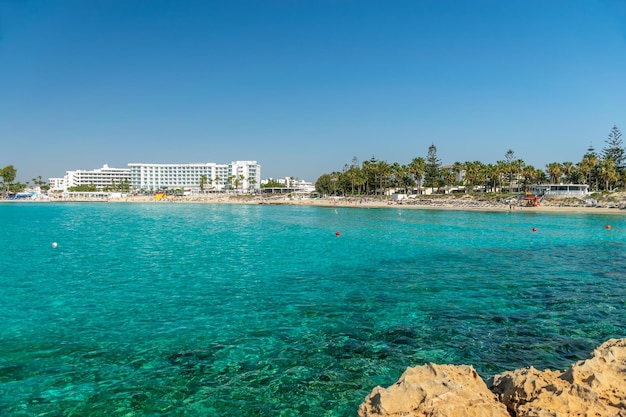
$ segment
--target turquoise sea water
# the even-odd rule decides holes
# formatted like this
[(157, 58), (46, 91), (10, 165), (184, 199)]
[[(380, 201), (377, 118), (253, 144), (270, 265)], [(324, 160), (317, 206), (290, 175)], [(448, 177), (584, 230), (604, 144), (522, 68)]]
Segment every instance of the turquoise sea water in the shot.
[(532, 364), (538, 368), (562, 369), (585, 357), (606, 338), (626, 336), (626, 217), (618, 215), (541, 214), (526, 210), (496, 213), (387, 209), (342, 209), (290, 206), (177, 204), (162, 203), (136, 204), (48, 204), (0, 203), (0, 411), (11, 416), (355, 416), (357, 407), (375, 385), (391, 385), (407, 367), (429, 362), (473, 365), (483, 377)]

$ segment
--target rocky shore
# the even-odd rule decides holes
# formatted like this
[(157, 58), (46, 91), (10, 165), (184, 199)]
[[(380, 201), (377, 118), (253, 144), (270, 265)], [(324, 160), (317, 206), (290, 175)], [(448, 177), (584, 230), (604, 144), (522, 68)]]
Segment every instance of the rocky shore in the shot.
[(566, 371), (538, 370), (533, 367), (498, 374), (486, 381), (479, 376), (472, 366), (428, 364), (407, 369), (396, 383), (388, 388), (376, 387), (359, 407), (358, 414), (361, 417), (529, 417), (626, 417), (626, 339), (610, 339), (594, 350), (588, 359), (575, 363)]

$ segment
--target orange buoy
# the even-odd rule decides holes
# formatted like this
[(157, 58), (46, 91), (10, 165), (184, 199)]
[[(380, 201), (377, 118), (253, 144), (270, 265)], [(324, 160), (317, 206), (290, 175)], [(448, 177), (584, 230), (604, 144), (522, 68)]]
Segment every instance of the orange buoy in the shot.
[(532, 229), (533, 232), (536, 232), (537, 230), (536, 226), (535, 228), (534, 226)]
[(610, 225), (606, 225), (605, 227), (608, 231), (609, 229), (610, 231), (611, 227)]
[(340, 232), (337, 231), (335, 234), (338, 238), (340, 236)]

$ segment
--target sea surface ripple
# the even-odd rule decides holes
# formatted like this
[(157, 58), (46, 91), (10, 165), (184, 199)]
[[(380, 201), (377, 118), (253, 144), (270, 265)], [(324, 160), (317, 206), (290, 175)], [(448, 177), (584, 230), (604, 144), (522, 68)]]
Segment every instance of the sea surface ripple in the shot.
[(11, 416), (352, 416), (374, 385), (391, 385), (407, 367), (427, 363), (472, 364), (483, 377), (533, 364), (537, 368), (564, 369), (610, 337), (626, 337), (626, 219), (618, 215), (482, 212), (341, 208), (214, 204), (126, 203), (56, 204), (0, 203), (0, 410)]

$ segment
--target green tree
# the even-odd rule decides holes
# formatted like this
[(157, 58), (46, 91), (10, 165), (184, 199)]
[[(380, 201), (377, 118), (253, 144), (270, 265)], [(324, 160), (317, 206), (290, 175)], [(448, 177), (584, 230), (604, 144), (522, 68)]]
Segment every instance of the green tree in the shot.
[(322, 174), (317, 180), (315, 184), (315, 188), (317, 192), (323, 195), (330, 195), (332, 191), (332, 185), (331, 176), (328, 174)]
[(456, 183), (457, 176), (454, 170), (449, 170), (447, 169), (442, 171), (442, 180), (445, 186), (449, 187), (452, 186)]
[(355, 193), (355, 188), (358, 182), (358, 178), (360, 174), (360, 169), (358, 163), (358, 159), (354, 156), (350, 165), (346, 165), (344, 168), (344, 174), (347, 180), (350, 184), (350, 189), (353, 196)]
[(463, 164), (464, 166), (465, 174), (464, 179), (466, 188), (466, 192), (471, 192), (478, 186), (484, 187), (486, 182), (487, 174), (487, 167), (482, 162), (478, 161), (470, 162), (472, 161), (468, 161)]
[(575, 169), (575, 165), (571, 162), (563, 162), (562, 165), (563, 174), (565, 177), (565, 181), (569, 183), (573, 183), (575, 181), (572, 181), (573, 176)]
[(619, 129), (615, 124), (611, 130), (606, 141), (607, 146), (602, 150), (602, 155), (603, 159), (609, 158), (613, 160), (615, 165), (616, 169), (620, 170), (624, 169), (625, 155), (624, 145), (623, 144), (621, 138), (622, 135)]
[(514, 151), (510, 148), (505, 155), (505, 166), (503, 170), (506, 174), (508, 179), (509, 187), (509, 192), (511, 192), (512, 188), (513, 176), (516, 170), (515, 168), (514, 161), (516, 160)]
[(376, 194), (378, 165), (378, 162), (374, 155), (368, 160), (363, 162), (363, 168), (365, 179), (364, 185), (366, 194)]
[(579, 171), (584, 175), (585, 182), (589, 187), (593, 189), (597, 189), (597, 180), (596, 182), (597, 175), (596, 175), (598, 167), (599, 161), (599, 157), (595, 152), (593, 147), (589, 147), (578, 166)]
[(611, 190), (614, 184), (618, 181), (620, 177), (616, 166), (614, 161), (610, 157), (606, 157), (600, 162), (598, 172), (599, 179), (604, 183), (604, 190)]
[(408, 171), (413, 178), (417, 186), (418, 194), (421, 194), (421, 190), (424, 174), (426, 170), (426, 160), (422, 157), (418, 157), (412, 159), (408, 166)]
[(552, 183), (557, 184), (561, 182), (561, 178), (563, 174), (563, 168), (561, 164), (557, 162), (553, 162), (546, 165), (546, 171), (550, 179), (551, 184)]
[(232, 183), (234, 187), (234, 188), (237, 192), (239, 190), (240, 186), (243, 187), (243, 182), (244, 184), (245, 176), (242, 174), (237, 175), (239, 176), (233, 176)]
[(255, 186), (257, 182), (255, 178), (254, 177), (250, 177), (249, 180), (249, 190), (255, 191)]
[(386, 195), (388, 189), (391, 182), (392, 170), (392, 166), (385, 161), (379, 161), (377, 165), (378, 188), (381, 192), (382, 195)]
[(94, 184), (90, 184), (88, 185), (82, 185), (70, 187), (69, 186), (68, 191), (73, 192), (94, 192), (98, 190)]
[(527, 187), (528, 186), (536, 183), (538, 178), (537, 174), (537, 170), (534, 166), (530, 165), (525, 165), (527, 166), (524, 166), (521, 172), (522, 183)]
[(11, 186), (15, 179), (17, 174), (17, 170), (15, 169), (13, 165), (8, 165), (0, 170), (0, 176), (2, 177), (3, 183), (4, 194), (7, 194)]
[(425, 174), (424, 179), (424, 186), (433, 188), (437, 188), (442, 185), (441, 168), (441, 162), (437, 155), (437, 149), (435, 145), (431, 144), (428, 149), (426, 160)]
[(208, 181), (207, 176), (205, 175), (200, 175), (199, 183), (200, 191), (203, 192), (204, 192), (204, 190)]
[(497, 161), (495, 166), (487, 165), (487, 168), (489, 172), (489, 177), (493, 186), (493, 190), (497, 191), (502, 188), (503, 183), (505, 178), (510, 178), (511, 168), (511, 163), (504, 161)]

